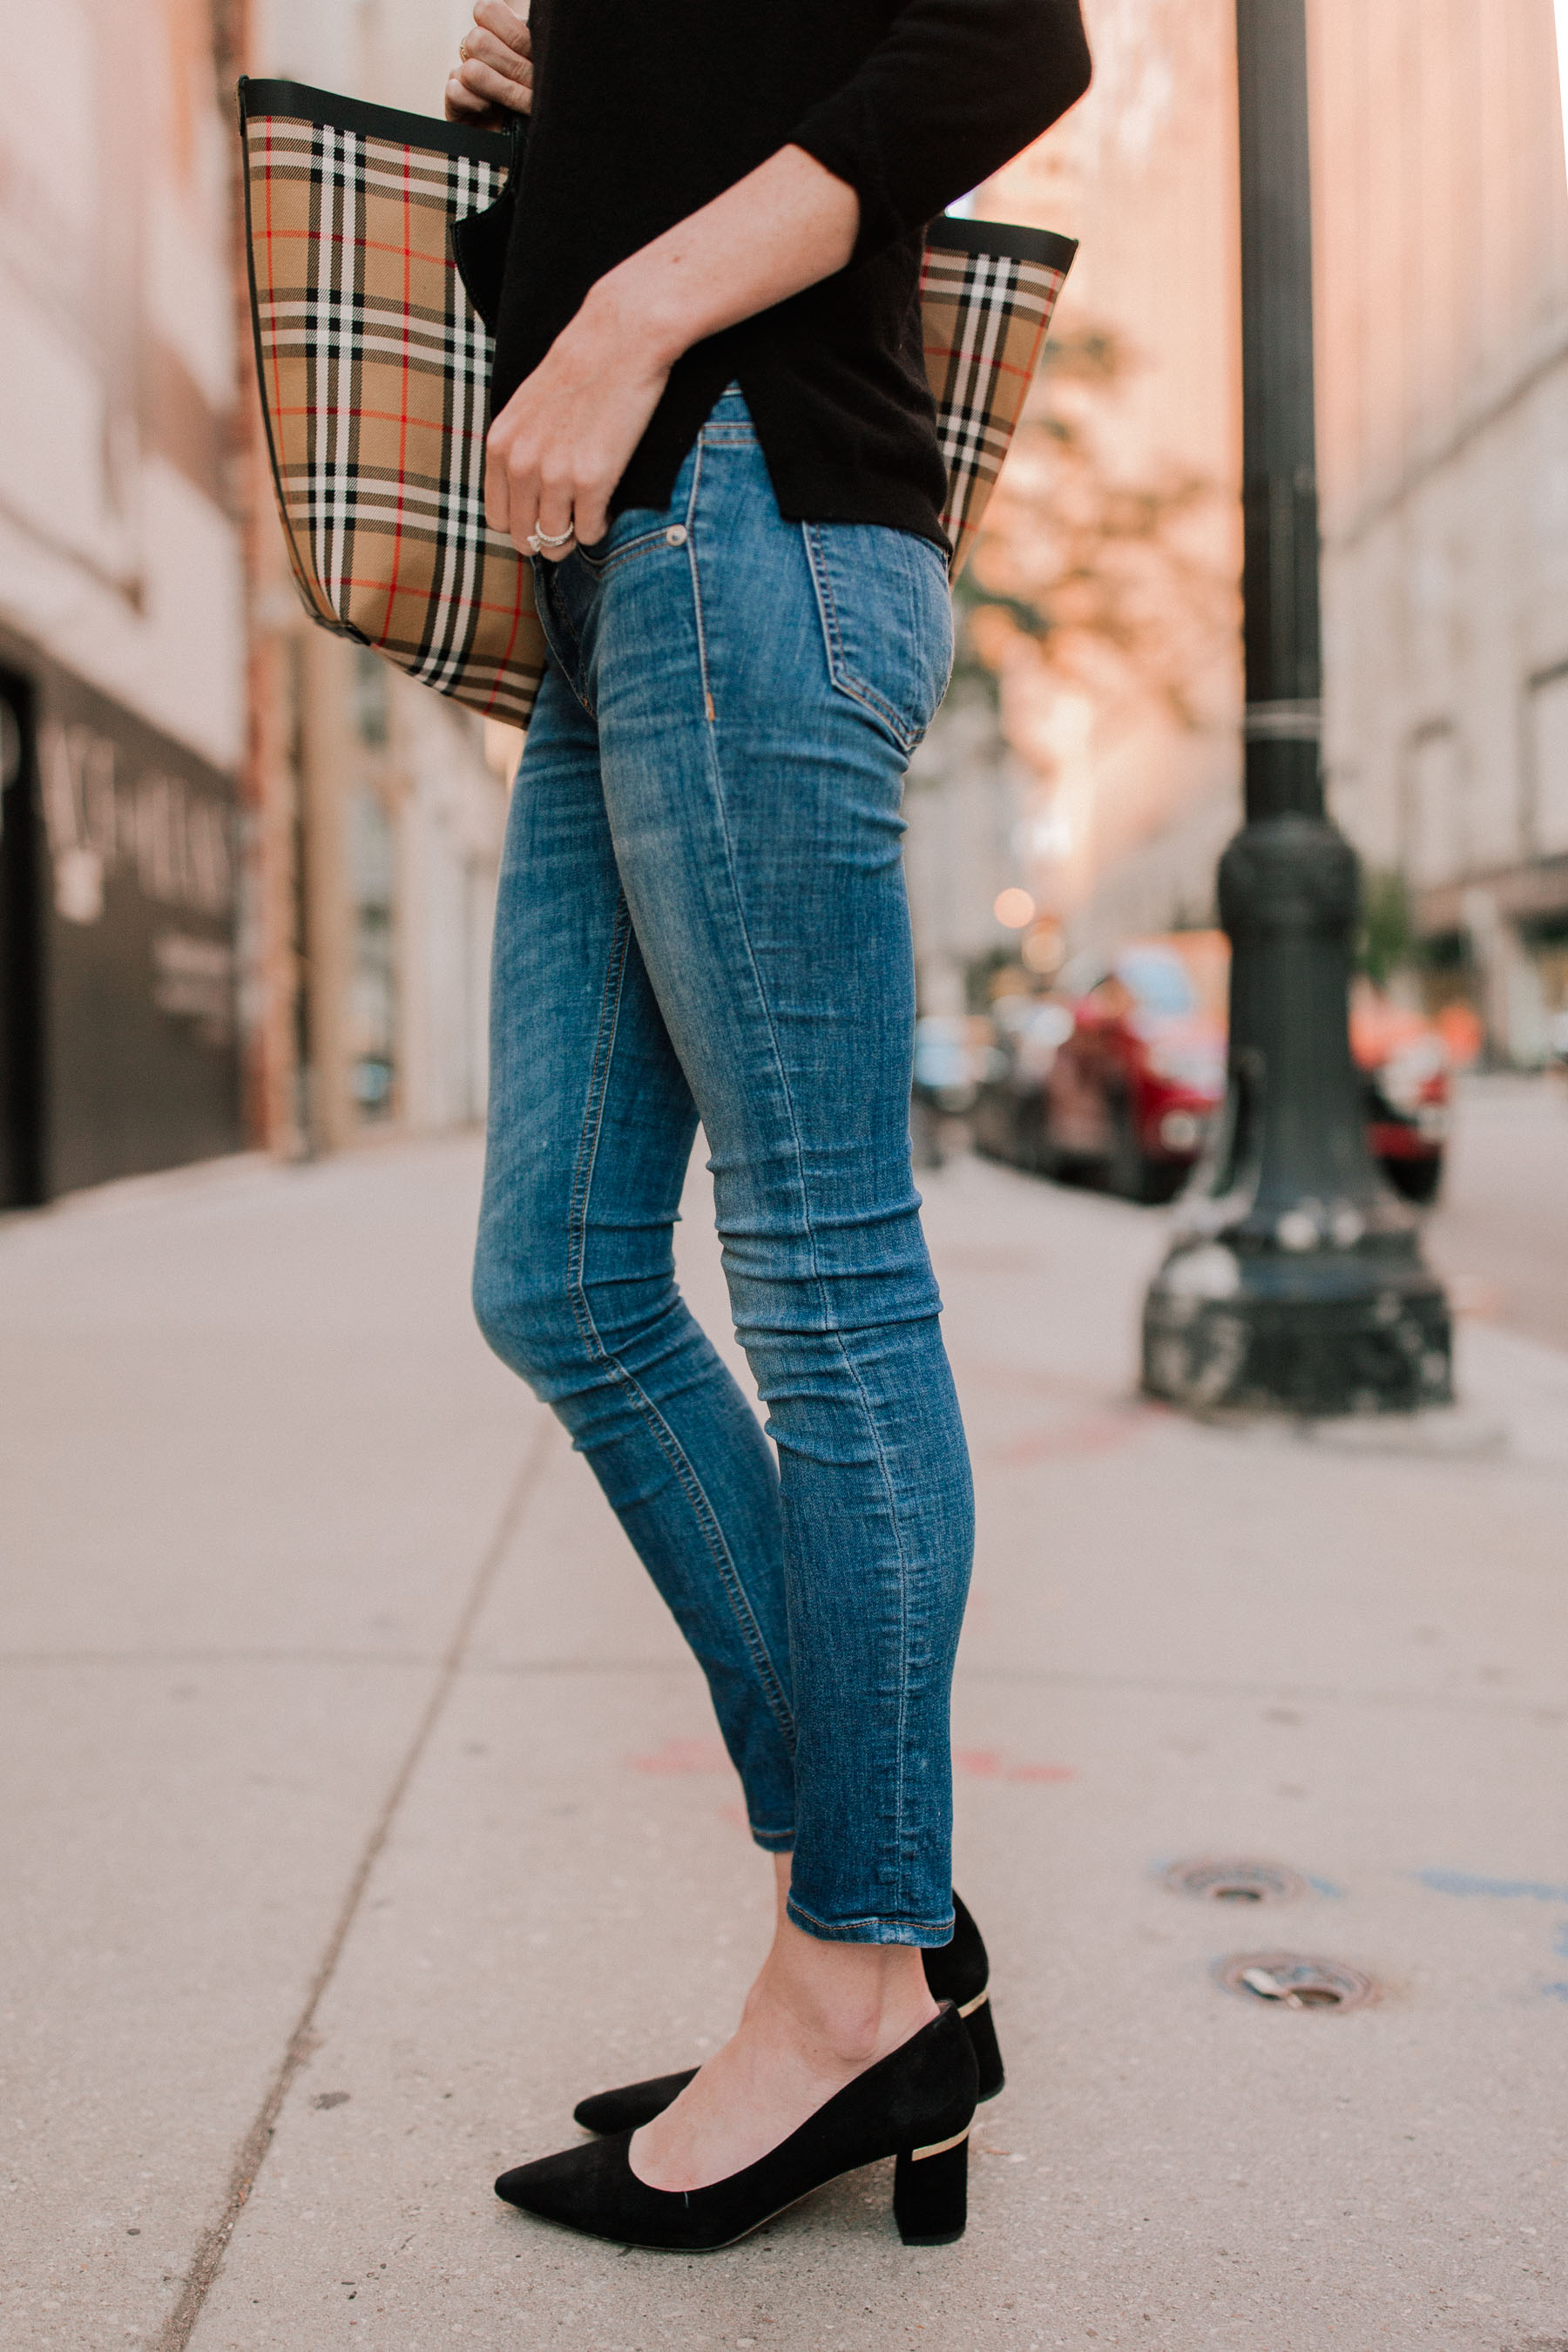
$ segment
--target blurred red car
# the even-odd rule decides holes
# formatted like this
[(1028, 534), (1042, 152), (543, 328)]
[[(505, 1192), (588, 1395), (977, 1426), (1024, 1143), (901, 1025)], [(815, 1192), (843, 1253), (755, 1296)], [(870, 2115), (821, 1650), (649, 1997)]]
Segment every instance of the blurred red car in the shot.
[[(1182, 1186), (1201, 1151), (1209, 1122), (1225, 1097), (1229, 950), (1223, 933), (1173, 933), (1129, 942), (1108, 963), (1068, 965), (1052, 1000), (1061, 1037), (1034, 1082), (1002, 1052), (976, 1109), (979, 1147), (1049, 1173), (1074, 1167), (1100, 1173), (1122, 1196), (1149, 1202), (1170, 1199)], [(1363, 1081), (1369, 1147), (1400, 1192), (1414, 1201), (1431, 1201), (1440, 1184), (1449, 1112), (1450, 1055), (1436, 1026), (1358, 982), (1352, 1007), (1352, 1047)]]
[(1147, 1202), (1168, 1200), (1180, 1189), (1201, 1150), (1209, 1120), (1225, 1098), (1229, 949), (1223, 933), (1206, 931), (1127, 942), (1106, 965), (1077, 961), (1061, 975), (1073, 1021), (1051, 1064), (1041, 1105), (1043, 1165), (1094, 1169), (1122, 1197)]
[(1364, 981), (1358, 981), (1352, 996), (1351, 1046), (1363, 1079), (1367, 1110), (1369, 1148), (1404, 1197), (1423, 1203), (1435, 1200), (1440, 1186), (1450, 1118), (1452, 1055), (1450, 1042), (1441, 1029), (1420, 1014), (1396, 1005)]

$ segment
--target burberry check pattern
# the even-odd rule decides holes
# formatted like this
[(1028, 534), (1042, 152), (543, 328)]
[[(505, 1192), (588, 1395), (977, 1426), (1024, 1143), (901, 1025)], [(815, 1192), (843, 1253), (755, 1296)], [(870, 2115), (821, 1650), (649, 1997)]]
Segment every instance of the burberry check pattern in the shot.
[[(526, 726), (546, 660), (528, 562), (485, 524), (482, 492), (492, 338), (469, 301), (450, 256), (452, 223), (493, 203), (505, 180), (504, 142), (287, 87), (288, 104), (268, 112), (266, 86), (249, 84), (243, 110), (249, 255), (257, 359), (279, 507), (296, 582), (306, 608), (321, 625), (374, 648), (409, 674), (482, 715)], [(925, 357), (951, 488), (943, 522), (953, 545), (952, 577), (967, 560), (1040, 356), (1072, 247), (1018, 230), (998, 232), (1008, 252), (984, 250), (984, 224), (936, 223), (930, 236), (921, 284)]]
[(938, 414), (939, 443), (949, 476), (949, 495), (942, 520), (953, 550), (949, 573), (955, 581), (971, 552), (1025, 401), (1038, 368), (1066, 269), (1030, 258), (945, 247), (940, 222), (931, 231), (922, 268), (921, 291), (925, 364)]
[(488, 530), (481, 499), (491, 339), (471, 307), (449, 257), (450, 221), (495, 201), (505, 166), (309, 121), (266, 117), (247, 120), (249, 234), (258, 353), (280, 515), (298, 584), (309, 612), (325, 626), (374, 646), (409, 674), (482, 714), (521, 726), (531, 711), (545, 657), (529, 571), (510, 541)]

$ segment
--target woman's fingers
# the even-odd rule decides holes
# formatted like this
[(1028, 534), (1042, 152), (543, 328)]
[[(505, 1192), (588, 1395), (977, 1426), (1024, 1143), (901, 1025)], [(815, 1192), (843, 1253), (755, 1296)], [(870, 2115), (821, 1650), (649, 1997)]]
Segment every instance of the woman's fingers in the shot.
[(492, 117), (530, 113), (531, 110), (531, 89), (497, 73), (494, 68), (476, 61), (464, 63), (459, 69), (458, 79), (470, 97)]
[(531, 88), (532, 78), (531, 59), (526, 49), (521, 55), (489, 31), (476, 28), (466, 37), (461, 54), (464, 64), (479, 63), (489, 67), (510, 85)]
[(487, 437), (484, 484), (484, 499), (487, 523), (490, 529), (504, 536), (512, 532), (511, 467), (512, 442), (510, 404), (492, 424)]
[[(570, 482), (559, 475), (552, 475), (538, 482), (536, 513), (531, 528), (542, 542), (539, 551), (551, 561), (560, 561), (569, 554), (574, 542), (574, 490)], [(561, 542), (554, 545), (542, 544), (547, 539)]]
[[(473, 14), (476, 27), (494, 36), (519, 58), (529, 58), (531, 54), (531, 37), (527, 21), (503, 0), (476, 0)], [(468, 44), (471, 51), (475, 37), (469, 36)]]
[(489, 32), (476, 29), (466, 37), (462, 53), (464, 61), (480, 61), (490, 66), (504, 77), (524, 85), (531, 84), (532, 62), (525, 51), (521, 56)]
[(600, 472), (579, 482), (574, 492), (574, 517), (577, 541), (592, 548), (606, 534), (609, 527), (608, 502), (615, 485)]
[(458, 78), (468, 91), (487, 107), (514, 113), (529, 113), (531, 109), (531, 68), (512, 58), (506, 71), (472, 50), (458, 68)]
[(487, 68), (495, 78), (493, 83), (487, 82), (480, 94), (513, 111), (527, 111), (531, 108), (532, 82), (531, 41), (528, 24), (502, 0), (478, 0), (474, 9), (474, 27), (462, 43), (465, 79), (471, 89), (479, 86), (469, 68)]
[[(608, 501), (618, 473), (582, 459), (542, 467), (520, 446), (492, 436), (486, 478), (487, 517), (492, 529), (509, 535), (522, 552), (540, 552), (551, 561), (562, 561), (576, 544), (595, 545), (608, 530)], [(532, 536), (559, 544), (530, 545)]]
[[(542, 552), (550, 560), (562, 561), (574, 544), (575, 487), (567, 469), (559, 466), (541, 467), (531, 434), (511, 414), (510, 406), (492, 425), (487, 443), (485, 500), (487, 521), (491, 529), (509, 537), (522, 553)], [(536, 536), (561, 540), (559, 546), (534, 548), (530, 542)]]
[(447, 79), (445, 93), (445, 115), (449, 121), (467, 123), (475, 127), (493, 127), (499, 125), (500, 118), (489, 101), (478, 97), (468, 89), (458, 69), (454, 71)]
[(447, 84), (446, 110), (448, 120), (490, 124), (508, 114), (528, 113), (531, 110), (532, 75), (531, 35), (526, 21), (501, 0), (476, 0), (474, 27), (461, 44), (459, 64)]

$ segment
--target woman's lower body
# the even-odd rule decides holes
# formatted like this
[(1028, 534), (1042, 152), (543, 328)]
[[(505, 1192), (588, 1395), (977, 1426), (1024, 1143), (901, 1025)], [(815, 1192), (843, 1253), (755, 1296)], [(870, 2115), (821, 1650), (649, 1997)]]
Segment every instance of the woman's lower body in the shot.
[[(511, 808), (497, 916), (489, 1148), (474, 1297), (486, 1337), (570, 1429), (703, 1667), (758, 1845), (786, 1856), (791, 1930), (836, 1945), (937, 1947), (952, 1934), (950, 1683), (971, 1566), (973, 1505), (969, 1466), (909, 1163), (913, 969), (900, 856), (902, 772), (946, 685), (952, 620), (941, 551), (882, 527), (789, 524), (781, 518), (742, 399), (721, 400), (684, 467), (668, 513), (623, 513), (601, 548), (540, 570), (541, 606), (552, 650)], [(706, 1133), (731, 1307), (777, 1453), (675, 1286), (672, 1230), (698, 1123)]]

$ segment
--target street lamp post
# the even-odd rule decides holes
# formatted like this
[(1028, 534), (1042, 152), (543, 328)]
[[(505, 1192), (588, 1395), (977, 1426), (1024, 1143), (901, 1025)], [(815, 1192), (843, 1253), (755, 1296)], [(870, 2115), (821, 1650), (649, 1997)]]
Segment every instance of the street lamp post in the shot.
[(1356, 856), (1326, 813), (1321, 768), (1321, 698), (1305, 0), (1237, 0), (1242, 218), (1246, 718), (1246, 821), (1219, 868), (1219, 912), (1233, 946), (1228, 1099), (1211, 1150), (1179, 1209), (1173, 1245), (1147, 1295), (1143, 1379), (1148, 1391), (1194, 1410), (1259, 1409), (1314, 1415), (1412, 1409), (1451, 1398), (1450, 1324), (1443, 1291), (1420, 1260), (1414, 1218), (1384, 1181), (1367, 1149), (1361, 1087), (1349, 1045), (1348, 998), (1360, 898)]

